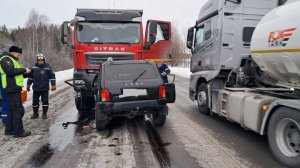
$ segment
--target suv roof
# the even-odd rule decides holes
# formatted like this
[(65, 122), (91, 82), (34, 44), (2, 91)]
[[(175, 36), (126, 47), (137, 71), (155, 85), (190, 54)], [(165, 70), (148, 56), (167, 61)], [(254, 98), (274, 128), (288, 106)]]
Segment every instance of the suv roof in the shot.
[(156, 63), (148, 61), (139, 61), (130, 60), (126, 61), (109, 61), (102, 64), (101, 69), (101, 88), (109, 89), (112, 94), (121, 94), (121, 90), (125, 88), (135, 88), (139, 89), (144, 88), (158, 88), (163, 85), (163, 81), (158, 70)]

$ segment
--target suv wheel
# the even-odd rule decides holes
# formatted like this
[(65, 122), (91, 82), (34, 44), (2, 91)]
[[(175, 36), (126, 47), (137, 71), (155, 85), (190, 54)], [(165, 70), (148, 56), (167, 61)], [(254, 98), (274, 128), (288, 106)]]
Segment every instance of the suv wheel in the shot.
[(155, 126), (160, 126), (164, 125), (164, 124), (166, 120), (166, 116), (168, 113), (168, 108), (169, 107), (165, 106), (161, 108), (160, 108), (157, 112), (152, 114), (152, 119)]

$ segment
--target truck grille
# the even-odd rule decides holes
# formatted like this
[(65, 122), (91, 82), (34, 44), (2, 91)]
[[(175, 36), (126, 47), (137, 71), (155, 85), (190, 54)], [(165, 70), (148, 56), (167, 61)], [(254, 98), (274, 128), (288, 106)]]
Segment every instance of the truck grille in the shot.
[(89, 66), (97, 66), (101, 64), (106, 61), (110, 56), (114, 61), (127, 60), (133, 60), (133, 54), (85, 54), (87, 62)]

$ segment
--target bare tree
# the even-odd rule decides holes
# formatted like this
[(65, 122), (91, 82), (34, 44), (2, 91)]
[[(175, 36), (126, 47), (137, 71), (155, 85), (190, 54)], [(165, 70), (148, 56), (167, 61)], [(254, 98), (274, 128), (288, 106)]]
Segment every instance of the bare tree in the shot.
[(180, 33), (178, 29), (178, 26), (176, 26), (176, 23), (173, 23), (172, 30), (172, 61), (172, 65), (175, 66), (179, 66), (184, 58), (183, 55), (184, 55), (185, 45), (183, 37)]
[(3, 26), (0, 26), (0, 52), (7, 50), (8, 47), (12, 44), (12, 40), (10, 36), (10, 33), (9, 33), (7, 28), (4, 24)]
[(24, 28), (19, 28), (12, 31), (11, 35), (14, 39), (14, 43), (24, 48), (23, 57), (24, 66), (32, 66), (36, 61), (35, 55), (38, 53), (43, 53), (46, 57), (46, 61), (56, 70), (61, 70), (68, 69), (72, 67), (72, 61), (69, 57), (65, 57), (62, 55), (69, 55), (69, 53), (64, 53), (70, 51), (65, 49), (65, 47), (61, 44), (59, 40), (60, 32), (58, 25), (49, 24), (49, 18), (45, 15), (41, 15), (33, 9), (32, 9), (30, 13), (27, 21)]

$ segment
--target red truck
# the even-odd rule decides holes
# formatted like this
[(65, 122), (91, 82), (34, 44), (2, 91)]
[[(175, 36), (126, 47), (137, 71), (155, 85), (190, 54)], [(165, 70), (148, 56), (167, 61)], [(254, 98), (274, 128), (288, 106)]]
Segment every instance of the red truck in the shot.
[(126, 10), (104, 9), (77, 9), (77, 13), (72, 21), (66, 21), (62, 24), (61, 31), (61, 43), (71, 46), (73, 53), (74, 70), (73, 77), (73, 83), (76, 93), (75, 103), (78, 110), (80, 112), (92, 109), (95, 107), (95, 101), (93, 87), (93, 81), (97, 72), (101, 64), (109, 58), (116, 60), (142, 60), (163, 61), (165, 62), (170, 61), (171, 41), (171, 23), (166, 21), (148, 20), (146, 25), (145, 34), (143, 33), (142, 10)]

